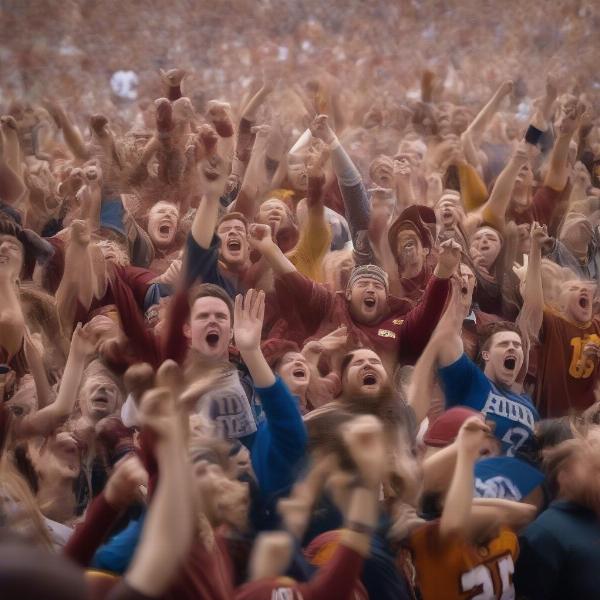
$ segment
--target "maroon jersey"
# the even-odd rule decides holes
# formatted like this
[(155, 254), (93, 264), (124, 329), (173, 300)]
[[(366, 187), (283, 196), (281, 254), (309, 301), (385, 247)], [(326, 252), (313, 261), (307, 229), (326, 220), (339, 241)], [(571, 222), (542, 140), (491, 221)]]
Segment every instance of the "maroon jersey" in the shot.
[(598, 376), (599, 369), (597, 360), (583, 356), (583, 347), (589, 342), (600, 344), (600, 319), (596, 319), (584, 324), (579, 324), (569, 321), (553, 311), (544, 310), (541, 343), (539, 350), (538, 374), (535, 399), (538, 410), (543, 418), (559, 417), (574, 412), (579, 413), (594, 403), (594, 389)]

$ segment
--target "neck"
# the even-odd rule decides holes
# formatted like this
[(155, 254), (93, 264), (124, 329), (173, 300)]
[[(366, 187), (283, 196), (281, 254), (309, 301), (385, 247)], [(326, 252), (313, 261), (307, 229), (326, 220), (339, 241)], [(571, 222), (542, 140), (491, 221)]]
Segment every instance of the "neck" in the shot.
[(75, 513), (75, 495), (73, 491), (73, 480), (70, 478), (58, 478), (50, 481), (40, 479), (39, 484), (39, 489), (36, 498), (41, 511), (45, 516), (60, 523), (64, 523), (72, 519)]

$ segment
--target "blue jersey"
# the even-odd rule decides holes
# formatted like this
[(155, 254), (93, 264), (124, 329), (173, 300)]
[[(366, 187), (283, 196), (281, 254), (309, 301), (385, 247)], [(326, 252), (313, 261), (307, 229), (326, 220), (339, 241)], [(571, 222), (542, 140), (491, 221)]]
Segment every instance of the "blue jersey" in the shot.
[(527, 394), (519, 394), (497, 387), (464, 353), (454, 364), (438, 369), (446, 402), (446, 408), (460, 405), (469, 407), (485, 414), (487, 419), (495, 422), (495, 434), (502, 444), (503, 451), (511, 457), (533, 434), (535, 422), (539, 419), (539, 414)]

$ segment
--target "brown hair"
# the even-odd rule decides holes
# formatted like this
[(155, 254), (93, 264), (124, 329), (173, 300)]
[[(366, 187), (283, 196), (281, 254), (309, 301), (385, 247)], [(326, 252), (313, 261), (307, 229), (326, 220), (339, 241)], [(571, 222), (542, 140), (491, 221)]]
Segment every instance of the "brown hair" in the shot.
[(215, 284), (207, 283), (203, 283), (193, 288), (189, 295), (189, 306), (191, 310), (194, 304), (198, 299), (206, 297), (214, 297), (220, 299), (227, 305), (230, 315), (230, 322), (233, 323), (234, 305), (231, 298), (223, 288)]
[(247, 232), (249, 224), (247, 218), (240, 212), (234, 212), (236, 211), (227, 213), (220, 218), (217, 224), (217, 231), (221, 224), (227, 221), (232, 220), (238, 220), (243, 223)]
[(499, 322), (494, 322), (482, 327), (479, 333), (479, 357), (481, 360), (481, 353), (490, 349), (491, 340), (494, 335), (501, 332), (506, 331), (517, 333), (522, 340), (523, 338), (521, 330), (515, 323), (508, 321), (497, 321)]

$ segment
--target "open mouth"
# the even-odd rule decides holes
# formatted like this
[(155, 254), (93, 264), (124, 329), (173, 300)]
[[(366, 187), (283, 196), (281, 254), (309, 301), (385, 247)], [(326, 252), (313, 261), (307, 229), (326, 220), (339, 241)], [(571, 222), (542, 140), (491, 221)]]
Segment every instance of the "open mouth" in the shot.
[(169, 234), (171, 229), (170, 226), (171, 225), (166, 224), (159, 226), (159, 231), (161, 235), (165, 235), (165, 236)]
[(588, 308), (589, 304), (587, 297), (580, 297), (579, 302), (579, 306), (584, 309)]
[(377, 384), (377, 378), (375, 374), (373, 373), (366, 373), (363, 377), (363, 385), (368, 386), (372, 386)]
[(300, 368), (296, 369), (295, 369), (292, 374), (294, 378), (304, 378), (306, 375), (306, 373), (304, 369)]
[(241, 242), (238, 240), (234, 239), (227, 241), (227, 249), (231, 251), (236, 252), (241, 250)]
[(468, 290), (467, 286), (462, 286), (461, 289), (461, 293), (463, 296), (467, 295), (468, 291)]
[(207, 334), (206, 339), (207, 344), (212, 348), (216, 347), (219, 342), (219, 334), (214, 332), (212, 332)]
[(368, 297), (364, 299), (364, 303), (366, 307), (371, 308), (372, 308), (375, 306), (376, 302), (375, 298), (369, 297)]
[(7, 263), (8, 261), (8, 257), (0, 255), (0, 263)]
[(516, 367), (516, 358), (514, 357), (506, 357), (504, 361), (504, 367), (509, 370), (513, 371)]

